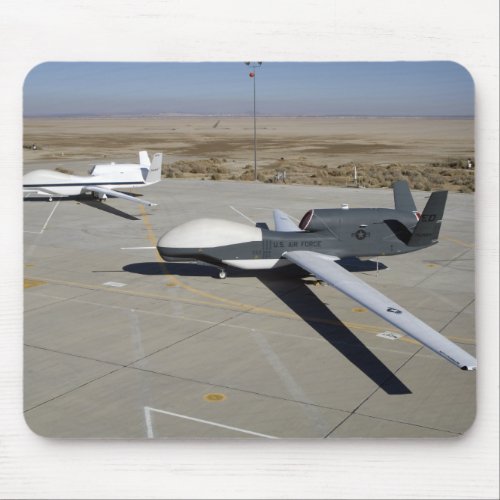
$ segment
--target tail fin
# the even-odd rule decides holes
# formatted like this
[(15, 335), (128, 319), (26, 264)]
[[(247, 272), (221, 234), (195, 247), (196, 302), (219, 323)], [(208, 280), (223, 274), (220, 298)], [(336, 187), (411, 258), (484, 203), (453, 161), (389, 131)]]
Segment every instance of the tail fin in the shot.
[(273, 210), (273, 215), (275, 223), (275, 231), (294, 232), (298, 232), (302, 231), (290, 218), (287, 214), (278, 209)]
[(161, 153), (156, 153), (153, 157), (150, 168), (145, 180), (147, 184), (152, 184), (161, 181), (162, 162), (163, 154)]
[(448, 193), (447, 191), (437, 191), (432, 193), (422, 213), (413, 233), (408, 242), (408, 246), (416, 247), (427, 246), (437, 243)]
[(149, 168), (151, 166), (151, 162), (149, 157), (147, 151), (140, 151), (139, 154), (139, 162), (140, 166), (147, 167)]
[(399, 211), (410, 212), (416, 212), (417, 210), (411, 193), (407, 181), (398, 181), (394, 183), (393, 188), (394, 199), (395, 205), (395, 209)]

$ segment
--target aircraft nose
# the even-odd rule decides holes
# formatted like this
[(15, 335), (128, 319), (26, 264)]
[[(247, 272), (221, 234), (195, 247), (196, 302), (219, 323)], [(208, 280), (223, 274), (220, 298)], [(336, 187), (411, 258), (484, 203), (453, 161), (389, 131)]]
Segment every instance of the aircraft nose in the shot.
[(158, 241), (157, 245), (158, 249), (170, 250), (177, 249), (203, 247), (206, 243), (209, 230), (208, 225), (204, 220), (195, 220), (180, 225), (166, 232)]
[(175, 234), (176, 233), (172, 234), (175, 230), (170, 230), (172, 231), (168, 231), (160, 237), (157, 243), (157, 246), (158, 250), (163, 249), (167, 249), (171, 247), (176, 243), (177, 240), (178, 243), (178, 237), (176, 240), (175, 235)]
[(183, 258), (187, 247), (187, 242), (185, 237), (181, 234), (175, 228), (162, 235), (157, 243), (157, 250), (162, 258), (167, 261), (174, 261)]
[(249, 242), (262, 241), (262, 231), (258, 228), (234, 222), (215, 219), (197, 219), (177, 226), (166, 233), (158, 240), (157, 249), (162, 257), (187, 257), (198, 256), (203, 253), (204, 249), (221, 247)]
[(196, 220), (184, 223), (168, 231), (158, 240), (157, 249), (162, 258), (167, 261), (174, 261), (188, 257), (192, 258), (193, 254), (197, 254), (210, 240), (210, 225), (209, 220), (201, 219)]

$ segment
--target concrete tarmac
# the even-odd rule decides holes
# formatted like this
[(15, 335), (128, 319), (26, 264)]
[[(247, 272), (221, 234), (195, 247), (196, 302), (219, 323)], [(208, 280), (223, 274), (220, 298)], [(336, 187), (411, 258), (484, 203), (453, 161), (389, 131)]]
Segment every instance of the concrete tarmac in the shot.
[[(393, 207), (392, 191), (272, 184), (165, 179), (153, 186), (133, 191), (159, 206), (148, 208), (115, 198), (102, 203), (85, 199), (24, 200), (25, 249), (24, 398), (26, 422), (35, 433), (51, 437), (106, 438), (302, 438), (371, 437), (456, 437), (466, 432), (475, 418), (475, 373), (459, 370), (333, 288), (319, 284), (311, 277), (289, 271), (244, 272), (230, 269), (225, 280), (219, 279), (215, 267), (163, 263), (154, 248), (157, 240), (166, 230), (196, 217), (214, 217), (250, 224), (264, 222), (273, 228), (272, 209), (280, 208), (298, 220), (309, 208), (336, 208), (346, 201), (352, 207)], [(380, 270), (369, 264), (357, 270), (359, 276), (471, 353), (475, 354), (474, 309), (474, 196), (450, 192), (439, 244), (416, 253), (380, 258)], [(413, 192), (417, 207), (422, 210), (429, 192)]]

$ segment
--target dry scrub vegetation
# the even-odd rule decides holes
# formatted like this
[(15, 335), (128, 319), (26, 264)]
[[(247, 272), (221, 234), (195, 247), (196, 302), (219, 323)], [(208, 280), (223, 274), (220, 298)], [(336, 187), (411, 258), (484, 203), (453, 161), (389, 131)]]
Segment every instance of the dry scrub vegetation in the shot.
[[(313, 163), (302, 157), (296, 159), (281, 159), (271, 162), (258, 162), (258, 180), (265, 183), (282, 182), (289, 184), (308, 184), (328, 186), (353, 186), (378, 188), (391, 186), (395, 181), (404, 179), (408, 181), (411, 189), (428, 191), (438, 189), (444, 189), (466, 193), (474, 192), (474, 169), (467, 168), (467, 159), (457, 159), (423, 165), (409, 165), (397, 163), (380, 165), (356, 163), (348, 163), (335, 166)], [(195, 178), (211, 180), (227, 180), (254, 181), (254, 165), (248, 164), (244, 167), (235, 167), (223, 157), (197, 160), (183, 160), (164, 164), (162, 171), (164, 178)], [(278, 179), (279, 172), (286, 172), (284, 181)], [(354, 166), (357, 170), (357, 184), (354, 180)]]

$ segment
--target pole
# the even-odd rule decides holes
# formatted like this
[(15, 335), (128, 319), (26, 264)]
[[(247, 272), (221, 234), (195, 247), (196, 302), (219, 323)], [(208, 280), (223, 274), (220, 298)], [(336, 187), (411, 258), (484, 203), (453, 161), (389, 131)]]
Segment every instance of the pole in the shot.
[(253, 103), (254, 125), (254, 181), (257, 181), (257, 166), (256, 145), (256, 76), (257, 72), (255, 71), (254, 70), (253, 85)]
[(253, 69), (249, 76), (253, 79), (253, 110), (254, 132), (254, 181), (257, 181), (257, 164), (256, 141), (256, 76), (257, 72), (256, 69), (262, 65), (262, 62), (251, 62), (249, 61), (244, 63)]

